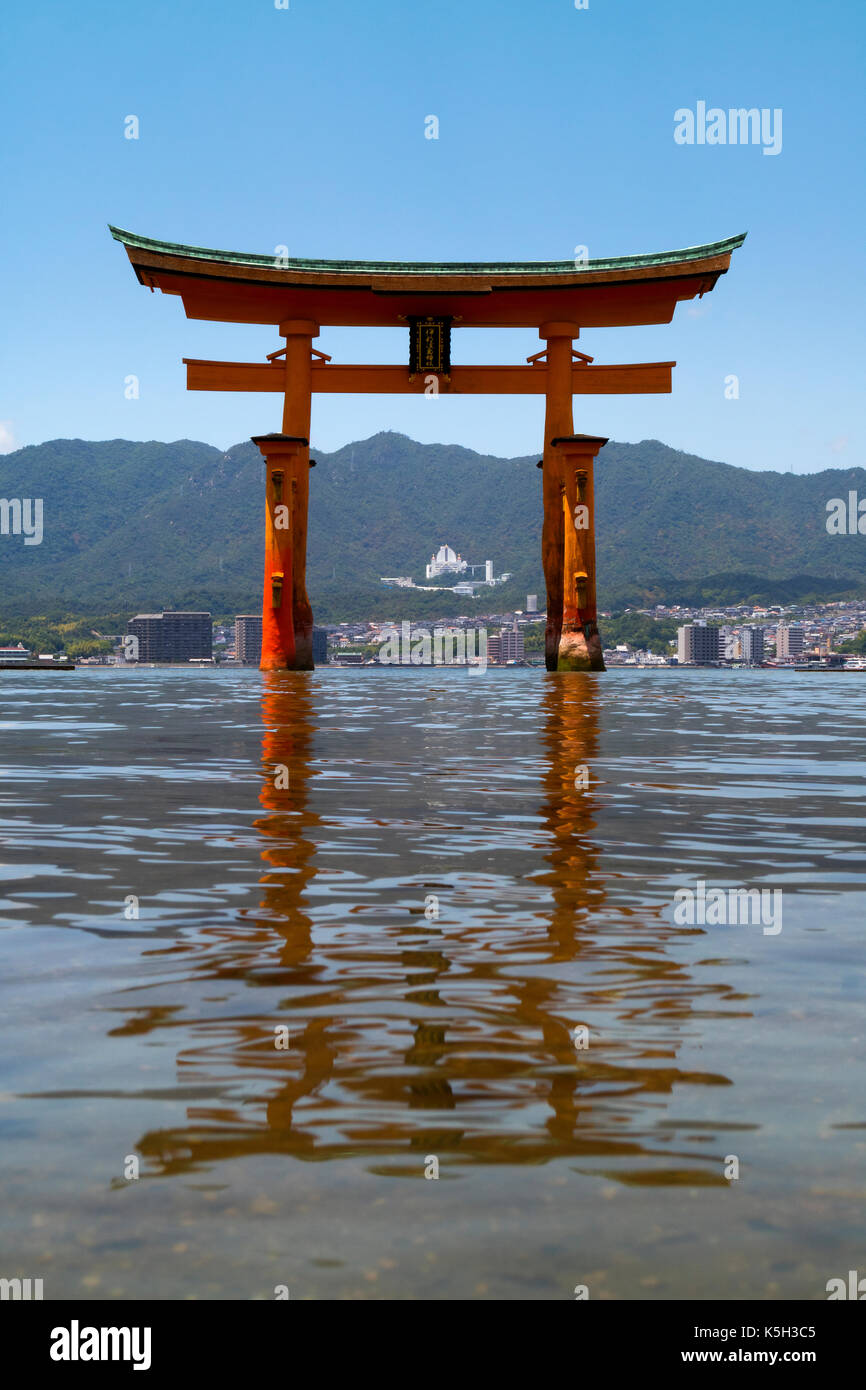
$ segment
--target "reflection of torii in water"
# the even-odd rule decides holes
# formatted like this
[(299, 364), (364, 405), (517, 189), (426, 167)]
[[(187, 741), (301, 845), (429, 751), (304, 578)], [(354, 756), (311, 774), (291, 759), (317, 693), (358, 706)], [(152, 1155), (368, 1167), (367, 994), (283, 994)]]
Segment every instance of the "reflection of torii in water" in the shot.
[[(320, 820), (308, 807), (313, 745), (312, 706), (307, 677), (298, 672), (264, 674), (261, 802), (266, 814), (252, 823), (268, 843), (260, 855), (270, 869), (259, 879), (265, 891), (252, 924), (244, 910), (236, 927), (216, 929), (221, 947), (217, 969), (210, 949), (200, 967), (208, 974), (239, 976), (248, 984), (281, 982), (294, 991), (314, 985), (319, 969), (312, 961), (312, 919), (302, 906), (304, 893), (315, 874), (315, 846), (305, 832)], [(219, 1111), (189, 1107), (190, 1128), (177, 1132), (156, 1131), (143, 1136), (139, 1152), (157, 1161), (166, 1174), (241, 1154), (282, 1152), (313, 1155), (315, 1137), (293, 1122), (293, 1107), (298, 1099), (311, 1094), (331, 1077), (336, 1059), (336, 1031), (327, 1017), (315, 1012), (303, 1028), (293, 1028), (294, 1012), (290, 1008), (271, 1017), (259, 1016), (254, 1023), (231, 1023), (232, 1035), (227, 1045), (202, 1050), (208, 1064), (227, 1054), (232, 1072), (251, 1070), (270, 1087), (272, 1072), (279, 1088), (267, 1103), (265, 1123), (249, 1119), (243, 1108), (222, 1104)], [(276, 1050), (275, 1029), (289, 1026), (290, 1049)], [(185, 1051), (179, 1059), (189, 1063), (193, 1058)]]
[[(261, 909), (220, 934), (216, 967), (212, 942), (199, 967), (209, 976), (239, 978), (245, 986), (284, 984), (288, 996), (270, 1017), (253, 1008), (254, 1021), (208, 1020), (193, 1025), (203, 1042), (181, 1052), (187, 1082), (191, 1065), (236, 1091), (239, 1074), (258, 1087), (262, 1102), (222, 1100), (218, 1109), (191, 1106), (184, 1129), (145, 1134), (138, 1149), (168, 1174), (229, 1157), (267, 1153), (322, 1159), (361, 1154), (390, 1160), (411, 1154), (410, 1170), (420, 1172), (417, 1153), (438, 1152), (468, 1164), (539, 1162), (562, 1157), (631, 1160), (627, 1180), (682, 1181), (658, 1127), (658, 1099), (679, 1084), (725, 1084), (719, 1075), (683, 1072), (664, 1060), (674, 1056), (682, 1025), (702, 992), (724, 992), (724, 986), (701, 986), (664, 951), (668, 926), (620, 909), (628, 934), (620, 931), (599, 870), (595, 831), (599, 712), (593, 677), (552, 676), (544, 692), (543, 840), (549, 868), (536, 877), (537, 849), (527, 850), (532, 885), (550, 886), (551, 904), (538, 892), (527, 914), (488, 916), (481, 929), (429, 921), (418, 908), (417, 925), (381, 926), (359, 958), (354, 951), (328, 959), (328, 926), (317, 948), (304, 898), (317, 872), (313, 839), (321, 818), (309, 807), (314, 733), (311, 695), (299, 673), (272, 675), (262, 702), (264, 783), (259, 796), (266, 813), (254, 823), (264, 841)], [(689, 1182), (722, 1181), (720, 1165), (703, 1175), (690, 1156)], [(274, 1026), (291, 1028), (290, 1051), (274, 1049)], [(572, 1030), (582, 1023), (590, 1028), (590, 1048), (576, 1050)], [(543, 1127), (524, 1117), (541, 1099), (550, 1111)], [(383, 1041), (379, 1020), (385, 999), (393, 1026)], [(370, 1023), (357, 999), (372, 999), (378, 1021)], [(397, 1042), (398, 1025), (413, 1035), (408, 1050)], [(209, 1038), (229, 1031), (228, 1040), (213, 1050)], [(346, 1103), (322, 1098), (337, 1085)], [(521, 972), (520, 961), (529, 954), (534, 968)]]
[[(262, 701), (262, 717), (265, 728), (262, 747), (264, 779), (259, 798), (267, 814), (254, 822), (256, 830), (275, 843), (262, 851), (262, 859), (276, 870), (260, 878), (266, 891), (259, 907), (271, 914), (273, 927), (284, 940), (279, 952), (281, 970), (288, 972), (287, 983), (309, 985), (318, 972), (312, 964), (312, 920), (301, 904), (305, 891), (315, 874), (315, 846), (303, 833), (320, 820), (308, 807), (313, 741), (312, 707), (306, 678), (298, 672), (269, 675)], [(270, 1134), (284, 1136), (286, 1150), (295, 1151), (299, 1145), (312, 1152), (314, 1137), (293, 1124), (293, 1108), (298, 1099), (311, 1094), (332, 1076), (336, 1060), (336, 1033), (329, 1018), (315, 1012), (299, 1032), (290, 1027), (291, 1043), (289, 1051), (276, 1051), (269, 1036), (269, 1060), (273, 1048), (273, 1068), (283, 1074), (296, 1056), (301, 1062), (301, 1074), (281, 1083), (279, 1093), (267, 1102), (267, 1127)], [(283, 769), (287, 772), (287, 786), (283, 786)]]
[[(572, 1155), (639, 1160), (628, 1180), (664, 1180), (656, 1159), (671, 1160), (671, 1151), (658, 1149), (656, 1097), (671, 1092), (676, 1084), (725, 1084), (725, 1077), (704, 1073), (688, 1073), (658, 1060), (675, 1056), (677, 1040), (668, 1026), (664, 1039), (646, 1036), (647, 1027), (661, 1030), (653, 1009), (670, 1007), (671, 997), (659, 996), (662, 984), (671, 985), (671, 996), (687, 1017), (699, 989), (688, 971), (665, 951), (666, 926), (627, 906), (611, 904), (598, 862), (600, 849), (593, 836), (598, 810), (599, 696), (595, 677), (551, 676), (546, 689), (544, 820), (550, 836), (549, 870), (538, 879), (549, 886), (553, 901), (548, 934), (551, 964), (581, 963), (580, 975), (566, 993), (555, 972), (533, 973), (519, 989), (521, 1016), (534, 1019), (552, 1063), (539, 1069), (549, 1077), (549, 1146), (535, 1146), (551, 1157)], [(574, 1028), (587, 1029), (589, 1046), (575, 1046)], [(688, 1181), (707, 1183), (718, 1179), (692, 1169)], [(635, 1118), (648, 1105), (649, 1124), (639, 1128)], [(624, 943), (616, 918), (621, 917), (628, 933)], [(684, 1174), (669, 1170), (669, 1180), (678, 1181)]]

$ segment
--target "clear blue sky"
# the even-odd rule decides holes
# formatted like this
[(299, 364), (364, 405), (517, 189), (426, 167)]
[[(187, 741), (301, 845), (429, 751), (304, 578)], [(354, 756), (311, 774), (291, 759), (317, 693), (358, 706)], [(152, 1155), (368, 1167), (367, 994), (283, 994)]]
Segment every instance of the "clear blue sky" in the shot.
[[(578, 345), (600, 361), (678, 360), (672, 396), (575, 398), (575, 428), (625, 441), (655, 436), (681, 449), (748, 467), (804, 471), (864, 464), (864, 0), (727, 0), (723, 6), (682, 0), (557, 0), (294, 0), (282, 11), (270, 0), (6, 1), (0, 75), (3, 136), (1, 448), (59, 437), (205, 440), (222, 447), (279, 426), (279, 397), (185, 392), (182, 356), (257, 360), (282, 344), (268, 329), (186, 321), (179, 300), (142, 289), (107, 223), (161, 239), (229, 249), (339, 258), (429, 260), (566, 259), (583, 243), (593, 257), (685, 247), (749, 231), (730, 272), (698, 306), (680, 305), (672, 325), (586, 332)], [(502, 455), (529, 454), (541, 444), (541, 399), (314, 397), (313, 441), (326, 450), (385, 428)], [(700, 102), (711, 106), (783, 109), (783, 151), (770, 157), (757, 146), (677, 145), (673, 112)], [(345, 361), (405, 361), (402, 332), (325, 329), (316, 345)], [(455, 332), (454, 361), (519, 361), (542, 346), (529, 332)], [(441, 123), (438, 141), (424, 139), (424, 118), (434, 113)], [(140, 139), (123, 138), (127, 115), (139, 116)], [(140, 378), (140, 399), (123, 398), (127, 375)], [(739, 377), (739, 400), (724, 399), (727, 375)]]

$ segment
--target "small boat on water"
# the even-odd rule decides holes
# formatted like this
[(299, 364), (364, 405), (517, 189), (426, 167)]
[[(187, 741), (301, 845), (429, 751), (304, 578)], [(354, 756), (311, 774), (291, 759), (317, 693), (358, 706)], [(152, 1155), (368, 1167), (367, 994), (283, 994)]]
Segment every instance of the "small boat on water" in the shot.
[(75, 670), (75, 663), (67, 659), (53, 659), (33, 658), (26, 660), (8, 660), (0, 659), (0, 671), (43, 670)]
[(19, 642), (16, 646), (0, 647), (0, 670), (35, 670), (39, 669), (62, 670), (75, 670), (75, 663), (64, 656), (56, 657), (52, 654), (44, 653), (36, 655)]

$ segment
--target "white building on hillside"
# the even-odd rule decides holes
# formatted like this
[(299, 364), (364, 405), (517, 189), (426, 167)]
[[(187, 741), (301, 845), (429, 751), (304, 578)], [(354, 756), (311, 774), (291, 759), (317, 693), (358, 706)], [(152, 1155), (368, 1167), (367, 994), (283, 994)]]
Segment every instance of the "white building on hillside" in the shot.
[(426, 577), (430, 579), (444, 573), (455, 574), (463, 574), (469, 566), (467, 562), (449, 546), (443, 544), (438, 551), (431, 557), (431, 561), (426, 567)]

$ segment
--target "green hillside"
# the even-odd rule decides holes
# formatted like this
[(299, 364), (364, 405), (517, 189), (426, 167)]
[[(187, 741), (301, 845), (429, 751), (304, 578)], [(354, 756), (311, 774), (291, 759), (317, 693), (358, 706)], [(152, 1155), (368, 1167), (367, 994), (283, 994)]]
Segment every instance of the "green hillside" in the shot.
[[(250, 442), (224, 452), (194, 441), (155, 442), (57, 440), (19, 450), (0, 459), (0, 496), (44, 498), (44, 541), (27, 547), (20, 537), (0, 536), (0, 617), (117, 614), (166, 607), (205, 607), (219, 615), (255, 610), (261, 600), (263, 460)], [(457, 446), (420, 444), (400, 434), (382, 433), (328, 455), (317, 450), (311, 486), (308, 588), (319, 621), (366, 617), (443, 616), (523, 605), (527, 590), (545, 598), (540, 560), (541, 478), (537, 456), (497, 459)], [(866, 498), (866, 470), (853, 468), (803, 476), (745, 470), (678, 452), (657, 441), (606, 445), (597, 464), (599, 598), (602, 606), (656, 602), (778, 601), (842, 596), (866, 589), (866, 537), (827, 535), (826, 501), (855, 489)], [(412, 574), (419, 581), (431, 553), (445, 541), (474, 563), (492, 558), (496, 572), (512, 571), (511, 583), (475, 600), (444, 594), (421, 594), (382, 588), (379, 575)]]

